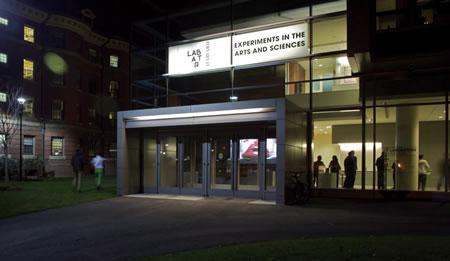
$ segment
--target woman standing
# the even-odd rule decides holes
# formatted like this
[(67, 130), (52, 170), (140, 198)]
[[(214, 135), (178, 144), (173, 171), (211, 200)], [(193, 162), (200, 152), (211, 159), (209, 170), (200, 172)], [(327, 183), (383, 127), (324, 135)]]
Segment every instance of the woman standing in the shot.
[(329, 164), (329, 167), (330, 173), (335, 173), (336, 175), (336, 188), (338, 188), (339, 178), (339, 173), (341, 169), (341, 167), (338, 161), (338, 159), (336, 155), (334, 155), (333, 154), (332, 159)]

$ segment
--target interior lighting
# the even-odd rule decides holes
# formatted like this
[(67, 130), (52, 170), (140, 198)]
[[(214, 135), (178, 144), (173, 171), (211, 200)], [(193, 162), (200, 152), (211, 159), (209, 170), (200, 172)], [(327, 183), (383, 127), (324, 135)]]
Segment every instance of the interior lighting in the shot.
[(195, 112), (185, 113), (167, 114), (140, 116), (132, 117), (131, 120), (158, 120), (173, 119), (188, 118), (199, 117), (216, 116), (231, 115), (242, 114), (246, 114), (266, 112), (270, 112), (276, 110), (272, 107), (267, 108), (257, 108), (241, 109), (225, 110), (215, 111)]

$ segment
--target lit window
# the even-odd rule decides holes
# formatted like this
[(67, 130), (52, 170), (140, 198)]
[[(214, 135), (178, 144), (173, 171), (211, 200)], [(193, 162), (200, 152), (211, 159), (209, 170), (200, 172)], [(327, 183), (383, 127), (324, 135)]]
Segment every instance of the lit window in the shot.
[(64, 154), (64, 138), (62, 137), (51, 137), (51, 155), (54, 156), (63, 156)]
[(29, 115), (33, 115), (33, 101), (27, 99), (23, 105), (23, 113)]
[(0, 134), (0, 148), (3, 148), (3, 146), (5, 142), (5, 135), (4, 134)]
[(34, 148), (35, 140), (34, 136), (24, 136), (23, 143), (23, 154), (26, 155), (34, 155)]
[(7, 64), (8, 60), (8, 57), (6, 53), (0, 53), (0, 63)]
[(6, 102), (7, 100), (7, 94), (2, 92), (0, 92), (0, 102)]
[(23, 79), (28, 80), (33, 80), (34, 78), (34, 63), (32, 60), (24, 59), (23, 60)]
[(117, 81), (110, 81), (109, 88), (109, 92), (111, 97), (116, 97), (118, 96), (119, 86), (119, 82)]
[(6, 26), (7, 26), (9, 21), (7, 21), (9, 20), (3, 17), (0, 17), (0, 24)]
[(109, 112), (109, 118), (110, 120), (114, 120), (115, 118), (115, 112)]
[(53, 100), (52, 105), (52, 119), (55, 120), (62, 120), (63, 118), (63, 113), (64, 105), (62, 100)]
[(116, 55), (110, 55), (110, 57), (109, 61), (110, 67), (118, 68), (119, 66), (119, 57)]
[(34, 29), (30, 27), (26, 26), (24, 26), (24, 40), (28, 42), (33, 43), (35, 42), (34, 33)]

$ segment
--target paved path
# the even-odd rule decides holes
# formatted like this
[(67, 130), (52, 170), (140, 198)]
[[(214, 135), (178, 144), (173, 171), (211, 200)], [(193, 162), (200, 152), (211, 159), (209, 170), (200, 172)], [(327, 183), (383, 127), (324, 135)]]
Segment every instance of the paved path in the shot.
[(302, 207), (251, 205), (242, 200), (211, 199), (196, 201), (182, 201), (123, 197), (70, 207), (52, 210), (0, 220), (0, 260), (134, 260), (139, 257), (198, 248), (248, 241), (324, 236), (421, 234), (426, 235), (450, 235), (450, 204), (418, 202), (382, 202), (350, 201), (314, 199), (311, 205)]

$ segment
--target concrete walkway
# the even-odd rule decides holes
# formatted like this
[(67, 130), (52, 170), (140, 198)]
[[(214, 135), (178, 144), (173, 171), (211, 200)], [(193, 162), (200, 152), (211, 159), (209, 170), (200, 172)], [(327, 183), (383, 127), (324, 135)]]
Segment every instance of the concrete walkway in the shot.
[(149, 198), (122, 197), (70, 207), (52, 210), (0, 220), (0, 260), (135, 260), (139, 257), (241, 242), (304, 237), (413, 234), (418, 235), (450, 235), (450, 204), (418, 202), (377, 202), (313, 199), (312, 203), (305, 207), (296, 207), (250, 204), (244, 200), (209, 199), (201, 200), (173, 200)]

